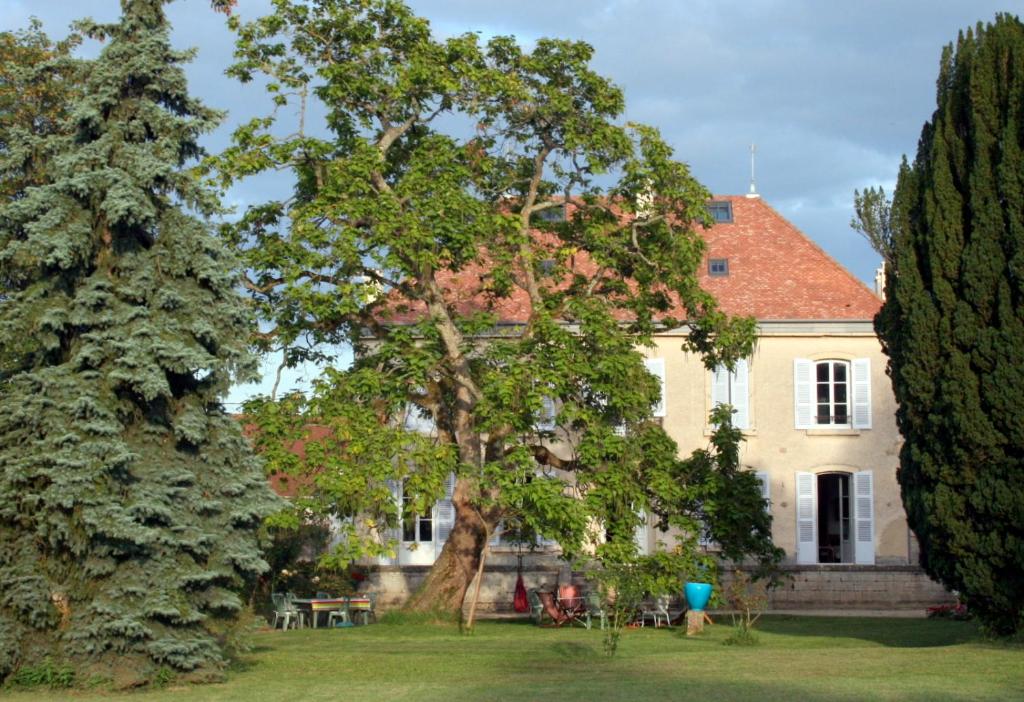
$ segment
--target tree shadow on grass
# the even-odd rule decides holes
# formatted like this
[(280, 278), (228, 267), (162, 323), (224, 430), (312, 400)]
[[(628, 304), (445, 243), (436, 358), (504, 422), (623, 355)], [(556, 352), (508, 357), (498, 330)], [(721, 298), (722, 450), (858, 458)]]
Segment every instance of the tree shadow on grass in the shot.
[(564, 661), (577, 661), (592, 660), (600, 656), (601, 652), (596, 648), (592, 646), (575, 642), (560, 642), (552, 645), (550, 649), (554, 657), (558, 658)]
[(587, 702), (615, 701), (620, 702), (640, 702), (644, 700), (714, 700), (718, 702), (748, 702), (753, 699), (762, 702), (863, 702), (867, 700), (898, 699), (902, 702), (976, 702), (980, 699), (993, 700), (1006, 699), (996, 695), (977, 696), (973, 691), (959, 691), (955, 689), (918, 691), (896, 688), (861, 686), (845, 689), (843, 680), (805, 684), (793, 684), (786, 681), (766, 679), (761, 680), (695, 679), (684, 674), (670, 675), (642, 671), (632, 672), (617, 670), (615, 677), (600, 674), (574, 680), (568, 683), (564, 680), (538, 681), (514, 688), (473, 685), (447, 689), (444, 698), (445, 702), (475, 702), (479, 700), (501, 699), (505, 702), (527, 701), (531, 702), (583, 700)]
[(970, 642), (978, 642), (984, 639), (978, 624), (968, 621), (934, 620), (869, 617), (829, 617), (778, 615), (767, 614), (757, 622), (756, 629), (767, 634), (800, 637), (821, 637), (839, 640), (848, 639), (867, 641), (893, 648), (929, 648), (961, 645)]

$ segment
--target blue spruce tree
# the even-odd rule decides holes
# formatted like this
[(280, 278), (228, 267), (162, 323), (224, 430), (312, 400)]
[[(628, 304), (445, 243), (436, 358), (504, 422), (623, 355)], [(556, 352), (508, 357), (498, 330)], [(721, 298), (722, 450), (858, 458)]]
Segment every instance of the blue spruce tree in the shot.
[[(0, 679), (49, 658), (70, 664), (82, 678), (99, 675), (121, 686), (146, 683), (162, 668), (199, 680), (217, 676), (225, 659), (225, 640), (242, 607), (239, 585), (265, 568), (257, 543), (257, 527), (278, 506), (236, 422), (219, 403), (231, 383), (254, 370), (245, 343), (253, 324), (236, 291), (236, 264), (202, 219), (216, 209), (216, 200), (183, 167), (202, 153), (197, 141), (220, 117), (188, 95), (182, 64), (190, 54), (172, 50), (162, 0), (122, 0), (123, 18), (115, 25), (81, 24), (81, 31), (107, 42), (99, 58), (80, 67), (85, 80), (60, 129), (38, 129), (36, 122), (6, 124), (0, 151), (0, 173), (11, 187), (0, 204), (0, 473)], [(55, 57), (30, 69), (54, 78)]]

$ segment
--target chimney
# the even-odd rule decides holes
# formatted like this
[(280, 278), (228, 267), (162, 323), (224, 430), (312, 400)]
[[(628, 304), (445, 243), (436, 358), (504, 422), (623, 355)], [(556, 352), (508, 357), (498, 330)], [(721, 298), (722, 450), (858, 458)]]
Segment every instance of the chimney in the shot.
[(885, 263), (884, 260), (875, 271), (874, 284), (875, 295), (885, 302), (885, 288), (886, 278)]

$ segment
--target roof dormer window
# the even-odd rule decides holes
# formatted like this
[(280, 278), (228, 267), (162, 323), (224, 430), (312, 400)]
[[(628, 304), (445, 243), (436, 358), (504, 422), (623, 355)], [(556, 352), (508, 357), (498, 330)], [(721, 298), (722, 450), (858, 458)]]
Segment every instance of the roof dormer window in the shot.
[(710, 276), (715, 277), (724, 277), (729, 275), (728, 258), (711, 258), (708, 263), (708, 271)]
[(727, 201), (713, 201), (708, 204), (709, 211), (713, 219), (716, 224), (723, 223), (733, 223), (733, 216), (731, 202)]
[(567, 221), (565, 203), (561, 204), (555, 205), (536, 211), (533, 215), (538, 221), (551, 223)]

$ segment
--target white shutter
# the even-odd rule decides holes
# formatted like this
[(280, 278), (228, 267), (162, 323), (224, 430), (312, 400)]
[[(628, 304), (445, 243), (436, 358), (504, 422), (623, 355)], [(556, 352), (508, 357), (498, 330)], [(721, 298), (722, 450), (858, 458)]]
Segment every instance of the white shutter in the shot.
[(740, 429), (750, 429), (749, 415), (748, 382), (748, 364), (744, 358), (736, 362), (735, 371), (730, 376), (730, 400), (735, 410), (733, 417), (733, 425)]
[(660, 387), (659, 402), (653, 409), (652, 413), (654, 417), (665, 417), (666, 382), (665, 379), (665, 362), (663, 358), (655, 358), (651, 359), (645, 359), (645, 365), (648, 372), (658, 378), (660, 382)]
[(761, 487), (761, 496), (764, 503), (764, 508), (766, 512), (770, 512), (770, 485), (768, 473), (763, 471), (759, 471), (755, 473)]
[(399, 526), (387, 529), (379, 534), (385, 541), (392, 541), (395, 545), (396, 552), (393, 558), (383, 555), (378, 558), (379, 565), (396, 565), (398, 562), (397, 551), (401, 537), (402, 503), (402, 493), (401, 484), (399, 481), (389, 480), (386, 483), (398, 510), (399, 522)]
[(852, 360), (852, 384), (853, 428), (871, 429), (871, 380), (870, 359), (866, 358)]
[(872, 471), (863, 471), (853, 474), (854, 488), (855, 559), (856, 564), (873, 565), (875, 561), (873, 515), (873, 476)]
[(641, 511), (637, 514), (641, 521), (636, 528), (634, 537), (640, 555), (649, 555), (648, 538), (648, 530), (647, 517), (646, 513)]
[(489, 544), (492, 548), (501, 544), (501, 536), (503, 529), (503, 522), (499, 522), (495, 527), (492, 532)]
[(720, 365), (712, 372), (711, 395), (712, 400), (711, 405), (714, 408), (721, 404), (729, 402), (729, 373), (724, 365)]
[(816, 477), (813, 473), (796, 472), (797, 508), (797, 564), (814, 564), (818, 562), (817, 554), (816, 515)]
[(545, 395), (542, 399), (542, 404), (539, 419), (538, 417), (537, 428), (540, 431), (553, 431), (555, 428), (555, 421), (557, 414), (556, 404), (554, 398)]
[(808, 429), (813, 428), (814, 406), (814, 378), (813, 374), (814, 364), (809, 359), (794, 359), (794, 393), (795, 429)]
[(434, 537), (435, 553), (439, 555), (449, 537), (455, 520), (455, 511), (452, 499), (456, 478), (454, 473), (450, 473), (445, 480), (445, 497), (437, 502), (434, 509), (435, 521), (435, 533)]

